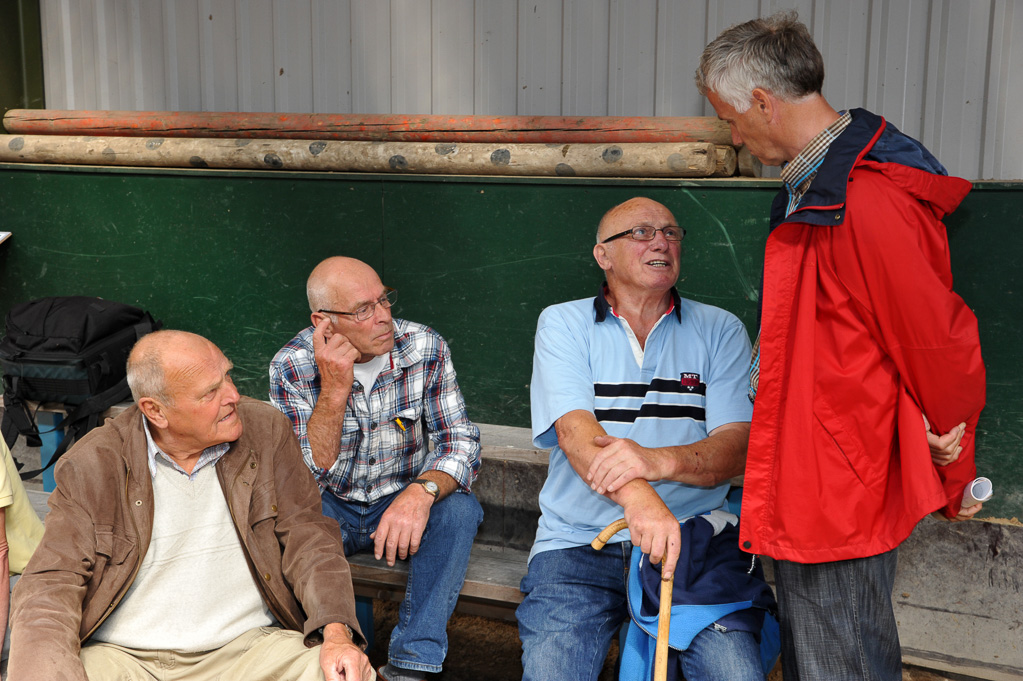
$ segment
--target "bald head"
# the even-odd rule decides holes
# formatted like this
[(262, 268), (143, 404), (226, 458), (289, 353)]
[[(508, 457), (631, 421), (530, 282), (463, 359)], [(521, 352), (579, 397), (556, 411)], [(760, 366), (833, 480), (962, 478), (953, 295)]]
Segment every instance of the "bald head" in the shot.
[(358, 259), (340, 256), (326, 258), (314, 268), (307, 281), (307, 296), (311, 311), (316, 312), (321, 309), (336, 309), (348, 302), (354, 289), (365, 284), (379, 284), (379, 277), (373, 268)]
[(191, 473), (203, 451), (212, 446), (238, 440), (242, 434), (243, 426), (238, 407), (241, 398), (230, 375), (232, 365), (216, 345), (199, 335), (181, 331), (164, 330), (155, 332), (140, 339), (131, 352), (127, 364), (128, 380), (138, 408), (144, 416), (154, 443), (187, 473)]
[[(605, 274), (610, 302), (623, 308), (652, 297), (667, 300), (667, 293), (677, 281), (680, 269), (680, 232), (676, 230), (670, 242), (664, 231), (668, 227), (679, 230), (674, 216), (663, 204), (644, 197), (637, 197), (617, 205), (606, 213), (598, 225), (597, 242), (593, 249), (594, 258)], [(651, 238), (640, 240), (631, 237), (635, 234), (623, 234), (641, 227), (647, 232), (643, 235)], [(611, 241), (606, 240), (623, 235)]]
[(168, 404), (172, 402), (171, 390), (167, 380), (188, 373), (190, 366), (194, 365), (194, 358), (217, 348), (214, 344), (205, 338), (193, 333), (175, 330), (159, 330), (143, 336), (134, 346), (127, 360), (127, 379), (133, 398), (137, 403), (141, 398), (149, 397)]
[(653, 209), (666, 212), (671, 217), (671, 221), (675, 222), (674, 217), (671, 213), (663, 204), (645, 197), (635, 197), (613, 207), (605, 213), (598, 224), (596, 239), (598, 244), (608, 237), (632, 227), (631, 223), (636, 215), (648, 209)]

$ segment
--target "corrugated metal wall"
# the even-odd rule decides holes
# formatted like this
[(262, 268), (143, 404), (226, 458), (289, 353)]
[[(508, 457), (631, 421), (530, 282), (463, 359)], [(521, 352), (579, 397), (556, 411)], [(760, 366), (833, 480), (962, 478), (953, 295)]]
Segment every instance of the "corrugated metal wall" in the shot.
[(283, 112), (619, 115), (713, 115), (691, 81), (702, 47), (728, 25), (794, 6), (821, 46), (828, 72), (824, 93), (836, 107), (864, 106), (883, 114), (906, 132), (921, 139), (954, 173), (970, 178), (1023, 179), (1023, 134), (1010, 113), (1023, 110), (1023, 1), (1013, 0), (500, 0), (42, 0), (46, 100), (48, 108), (150, 110), (279, 111)]

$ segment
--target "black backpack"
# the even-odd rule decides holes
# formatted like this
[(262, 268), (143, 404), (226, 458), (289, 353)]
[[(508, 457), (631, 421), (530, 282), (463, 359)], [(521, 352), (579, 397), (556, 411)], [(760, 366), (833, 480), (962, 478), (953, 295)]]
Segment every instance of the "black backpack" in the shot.
[(47, 465), (38, 470), (20, 474), (23, 479), (34, 477), (50, 466), (78, 439), (99, 424), (102, 413), (130, 396), (126, 375), (126, 361), (131, 348), (139, 338), (161, 326), (149, 313), (135, 307), (98, 298), (77, 296), (41, 298), (14, 306), (6, 317), (6, 334), (0, 341), (0, 370), (3, 374), (4, 413), (1, 433), (10, 448), (21, 433), (29, 446), (40, 446), (39, 429), (26, 401), (63, 403), (68, 414), (60, 426), (66, 434)]

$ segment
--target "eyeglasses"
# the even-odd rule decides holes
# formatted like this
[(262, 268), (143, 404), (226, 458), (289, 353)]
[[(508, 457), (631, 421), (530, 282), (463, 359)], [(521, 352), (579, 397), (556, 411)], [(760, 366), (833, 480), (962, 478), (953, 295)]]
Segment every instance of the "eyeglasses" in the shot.
[(355, 320), (360, 322), (369, 319), (373, 314), (377, 305), (390, 309), (396, 301), (397, 293), (395, 289), (389, 287), (385, 287), (385, 293), (378, 299), (372, 303), (366, 304), (361, 306), (353, 312), (338, 311), (322, 309), (318, 310), (319, 313), (350, 316), (355, 318)]
[(678, 226), (671, 225), (660, 228), (655, 228), (647, 226), (639, 226), (616, 234), (600, 242), (605, 244), (623, 237), (628, 236), (637, 241), (650, 241), (654, 239), (658, 231), (662, 232), (664, 237), (667, 241), (677, 243), (682, 241), (686, 234), (686, 230)]

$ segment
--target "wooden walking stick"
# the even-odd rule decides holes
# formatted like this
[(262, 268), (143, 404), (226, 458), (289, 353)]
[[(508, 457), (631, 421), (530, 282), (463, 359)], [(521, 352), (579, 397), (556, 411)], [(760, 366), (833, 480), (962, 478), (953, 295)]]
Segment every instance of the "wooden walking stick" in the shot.
[[(673, 588), (673, 575), (669, 580), (661, 580), (658, 627), (655, 650), (654, 673), (654, 681), (666, 681), (667, 675), (668, 646)], [(590, 543), (595, 550), (601, 550), (612, 537), (622, 530), (627, 528), (627, 521), (623, 518), (609, 525)]]

